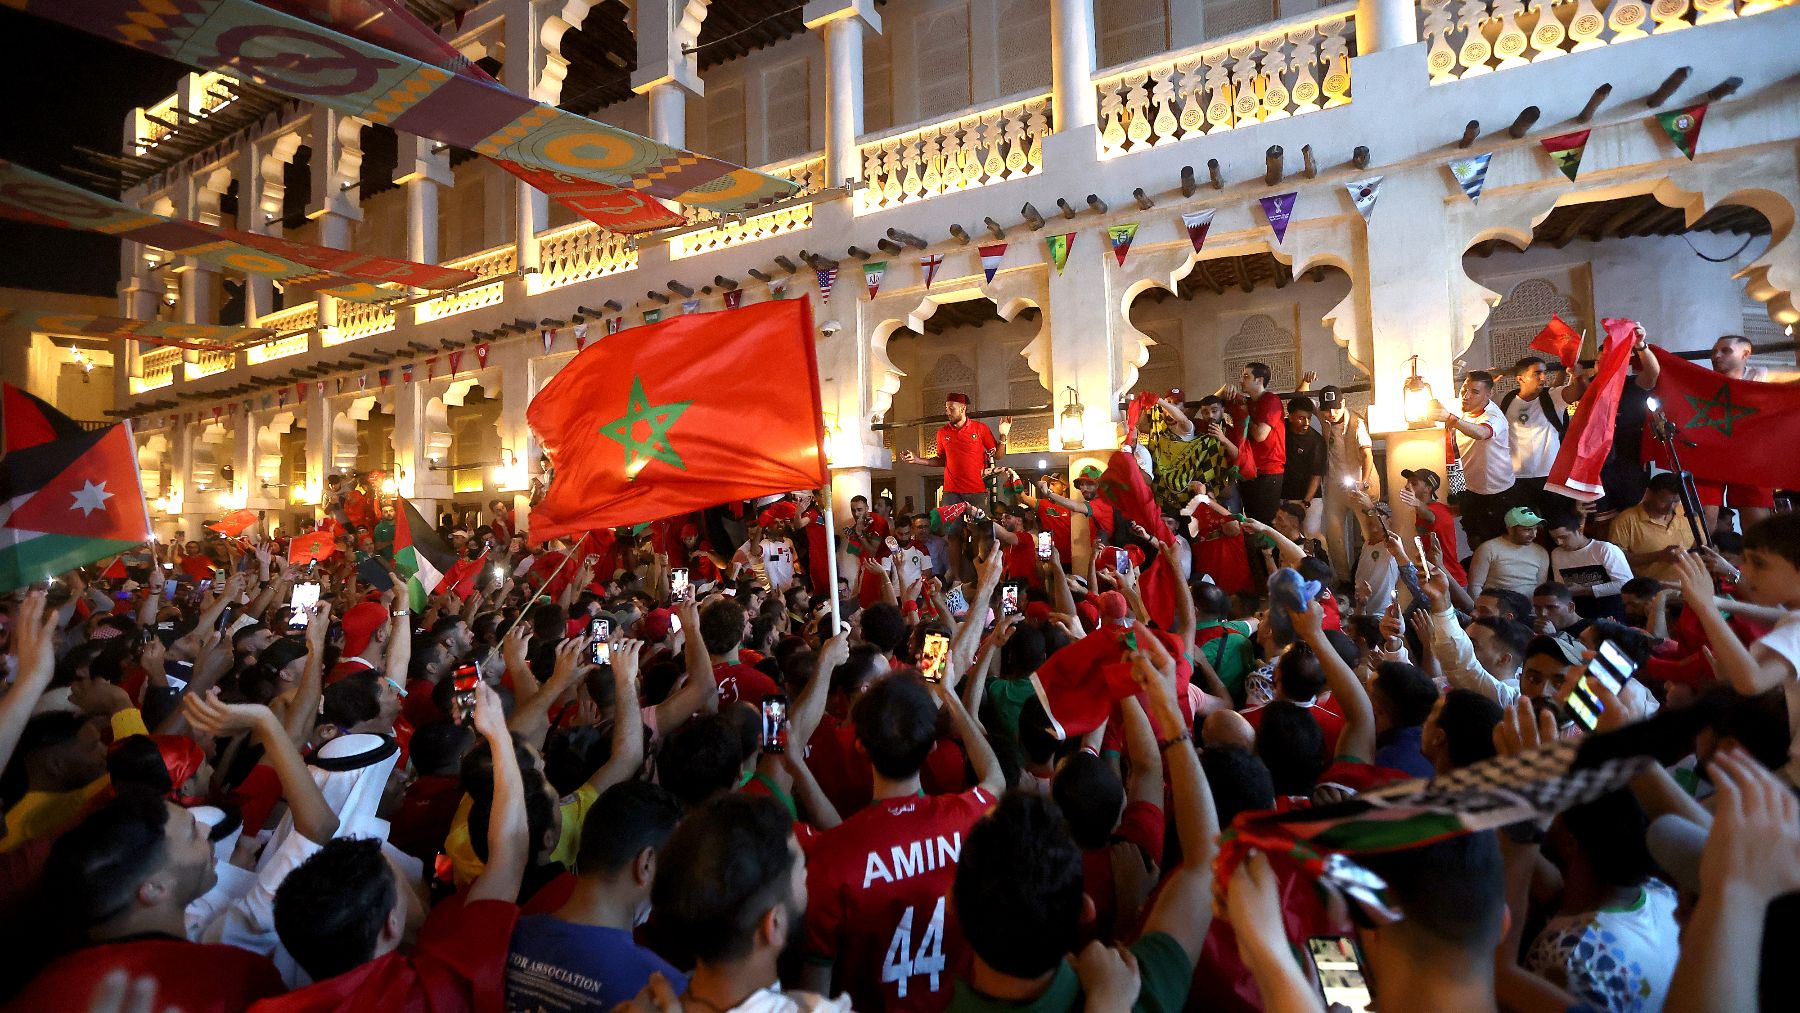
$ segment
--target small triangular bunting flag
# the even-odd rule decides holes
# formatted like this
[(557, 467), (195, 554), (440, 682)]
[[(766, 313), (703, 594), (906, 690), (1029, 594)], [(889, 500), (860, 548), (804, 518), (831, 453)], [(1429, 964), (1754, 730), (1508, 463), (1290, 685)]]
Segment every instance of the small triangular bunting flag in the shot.
[(943, 261), (943, 256), (940, 252), (921, 256), (919, 260), (920, 268), (923, 275), (925, 288), (930, 289), (934, 280), (935, 276)]
[(540, 335), (544, 351), (548, 354), (553, 344), (557, 334), (557, 330), (553, 328), (545, 328), (540, 330)]
[(480, 368), (486, 369), (490, 352), (490, 344), (487, 342), (481, 342), (476, 345), (474, 349)]
[(832, 291), (838, 272), (838, 268), (816, 270), (817, 283), (821, 298), (821, 304), (830, 301)]
[(644, 323), (649, 324), (659, 322), (662, 317), (663, 309), (656, 309), (645, 311), (643, 315)]
[(573, 336), (576, 347), (578, 351), (584, 349), (590, 325), (584, 322), (573, 326)]
[(1122, 267), (1125, 263), (1128, 252), (1138, 230), (1140, 223), (1134, 222), (1111, 225), (1107, 229), (1108, 237), (1118, 266)]
[(1009, 244), (1003, 243), (981, 245), (978, 249), (978, 253), (986, 282), (991, 283)]
[[(448, 356), (448, 366), (451, 376), (461, 372), (461, 363), (464, 355), (463, 351), (459, 349), (450, 352)], [(477, 351), (480, 356), (482, 346), (478, 346)]]
[(1202, 209), (1204, 210), (1182, 213), (1182, 219), (1195, 252), (1201, 252), (1212, 221), (1217, 209)]
[(738, 308), (742, 303), (744, 292), (742, 288), (727, 290), (724, 294), (724, 304), (727, 310), (733, 310)]
[(1591, 133), (1591, 128), (1542, 139), (1540, 143), (1558, 167), (1571, 182), (1576, 181), (1585, 147)]
[(1075, 234), (1072, 232), (1063, 234), (1047, 236), (1045, 240), (1053, 265), (1058, 275), (1062, 274), (1066, 264)]
[(606, 321), (606, 331), (608, 335), (617, 334), (623, 329), (623, 315), (617, 315), (610, 318)]
[(700, 308), (701, 301), (698, 297), (689, 299), (683, 301), (682, 305), (683, 313), (688, 314), (697, 313)]
[(1703, 103), (1684, 109), (1670, 112), (1656, 113), (1656, 119), (1680, 151), (1691, 161), (1696, 155), (1698, 139), (1708, 104)]
[(866, 263), (863, 266), (866, 285), (870, 299), (874, 299), (878, 293), (888, 265), (887, 261)]
[(789, 279), (783, 278), (769, 282), (768, 287), (771, 294), (771, 298), (776, 300), (785, 299)]
[(1346, 184), (1346, 189), (1354, 205), (1367, 223), (1378, 198), (1381, 185), (1385, 177), (1379, 175)]
[(1261, 198), (1259, 202), (1277, 239), (1278, 243), (1284, 241), (1293, 208), (1297, 199), (1297, 190)]
[(1449, 169), (1464, 193), (1473, 202), (1477, 202), (1484, 186), (1492, 153), (1485, 153), (1479, 155), (1450, 161)]

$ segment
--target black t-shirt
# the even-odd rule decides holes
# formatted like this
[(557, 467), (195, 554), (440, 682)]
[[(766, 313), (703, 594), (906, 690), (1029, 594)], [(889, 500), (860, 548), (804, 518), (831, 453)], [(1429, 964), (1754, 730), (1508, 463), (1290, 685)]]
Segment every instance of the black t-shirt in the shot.
[(1641, 451), (1641, 442), (1650, 414), (1647, 401), (1651, 394), (1637, 385), (1634, 373), (1624, 384), (1615, 420), (1614, 440), (1608, 457), (1602, 468), (1602, 483), (1605, 493), (1595, 506), (1601, 511), (1619, 511), (1634, 505), (1642, 499), (1648, 479)]
[(1306, 500), (1307, 488), (1312, 478), (1317, 477), (1322, 480), (1326, 470), (1327, 460), (1327, 449), (1323, 436), (1314, 429), (1309, 428), (1297, 434), (1290, 429), (1287, 434), (1287, 461), (1282, 484), (1282, 498), (1288, 500)]

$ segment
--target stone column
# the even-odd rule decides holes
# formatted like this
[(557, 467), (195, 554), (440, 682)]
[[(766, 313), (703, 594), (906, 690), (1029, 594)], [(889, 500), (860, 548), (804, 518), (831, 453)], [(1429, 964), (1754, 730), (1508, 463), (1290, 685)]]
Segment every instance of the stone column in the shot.
[(865, 27), (880, 32), (881, 21), (870, 0), (816, 0), (807, 5), (804, 14), (808, 28), (823, 32), (826, 50), (826, 106), (825, 178), (828, 185), (838, 185), (861, 176), (861, 167), (856, 138), (863, 132), (864, 78), (863, 61), (863, 32)]
[(1364, 55), (1413, 44), (1418, 41), (1418, 16), (1416, 7), (1412, 0), (1359, 0), (1354, 21), (1358, 55)]
[[(348, 251), (353, 246), (351, 224), (362, 220), (362, 210), (353, 185), (360, 182), (362, 120), (317, 106), (312, 113), (310, 132), (312, 191), (306, 214), (319, 222), (320, 245)], [(317, 299), (320, 335), (336, 323), (336, 300), (321, 294)]]
[(400, 155), (395, 182), (404, 186), (407, 194), (407, 223), (408, 227), (407, 258), (418, 263), (436, 264), (440, 259), (438, 228), (440, 188), (454, 185), (447, 150), (438, 150), (438, 142), (414, 135), (402, 135), (399, 141)]
[(1064, 132), (1097, 124), (1097, 97), (1092, 84), (1092, 76), (1097, 64), (1093, 0), (1051, 0), (1053, 96), (1052, 101), (1055, 132)]

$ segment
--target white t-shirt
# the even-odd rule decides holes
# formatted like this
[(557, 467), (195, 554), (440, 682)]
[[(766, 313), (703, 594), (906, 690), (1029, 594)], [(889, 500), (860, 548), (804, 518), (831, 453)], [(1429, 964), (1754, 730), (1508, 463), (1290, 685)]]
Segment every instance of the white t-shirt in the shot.
[(777, 593), (783, 592), (793, 583), (795, 572), (795, 560), (789, 544), (786, 540), (775, 540), (765, 539), (758, 543), (764, 574), (771, 589)]
[(1369, 544), (1364, 547), (1357, 559), (1354, 572), (1354, 584), (1359, 590), (1362, 584), (1367, 583), (1369, 587), (1369, 598), (1357, 611), (1361, 614), (1380, 614), (1393, 602), (1398, 581), (1398, 566), (1385, 544)]
[(1458, 456), (1462, 460), (1467, 491), (1480, 495), (1496, 495), (1507, 491), (1513, 486), (1515, 477), (1511, 445), (1511, 427), (1504, 419), (1497, 405), (1490, 401), (1481, 412), (1462, 416), (1469, 423), (1487, 428), (1492, 436), (1486, 439), (1477, 439), (1464, 434), (1460, 429), (1454, 430)]
[(1368, 482), (1372, 488), (1378, 487), (1377, 476), (1365, 473), (1367, 458), (1364, 452), (1372, 448), (1372, 441), (1366, 420), (1355, 412), (1346, 410), (1344, 425), (1333, 424), (1321, 414), (1319, 420), (1327, 446), (1327, 473), (1325, 488), (1328, 496), (1335, 490), (1341, 490), (1344, 478), (1353, 478), (1361, 482)]
[(1578, 550), (1566, 550), (1559, 547), (1550, 550), (1551, 578), (1573, 588), (1588, 587), (1595, 598), (1620, 595), (1624, 583), (1632, 579), (1632, 573), (1622, 550), (1615, 544), (1597, 539), (1590, 539), (1587, 545)]
[(1633, 905), (1552, 918), (1526, 953), (1524, 965), (1530, 971), (1597, 1009), (1658, 1011), (1662, 1010), (1679, 952), (1679, 931), (1674, 915), (1678, 900), (1673, 889), (1656, 879), (1646, 879)]
[[(1515, 396), (1506, 411), (1511, 432), (1513, 465), (1517, 476), (1533, 478), (1548, 477), (1559, 451), (1561, 437), (1546, 415), (1539, 399), (1526, 400)], [(1548, 391), (1557, 410), (1564, 413), (1565, 428), (1567, 420), (1566, 387), (1556, 387)]]
[(1549, 556), (1545, 549), (1535, 544), (1518, 545), (1505, 536), (1484, 541), (1476, 550), (1470, 563), (1468, 588), (1471, 594), (1478, 596), (1482, 590), (1495, 588), (1510, 589), (1531, 598), (1536, 588), (1546, 581), (1549, 570)]
[[(1786, 660), (1796, 673), (1800, 673), (1800, 612), (1793, 612), (1786, 616), (1752, 646), (1753, 657), (1765, 651)], [(1790, 783), (1800, 785), (1800, 678), (1790, 678), (1782, 686), (1787, 708), (1790, 736), (1789, 761), (1783, 771)]]
[(924, 574), (932, 571), (933, 565), (930, 555), (918, 547), (904, 543), (899, 551), (893, 556), (899, 568), (898, 573), (902, 591), (912, 584), (922, 580)]

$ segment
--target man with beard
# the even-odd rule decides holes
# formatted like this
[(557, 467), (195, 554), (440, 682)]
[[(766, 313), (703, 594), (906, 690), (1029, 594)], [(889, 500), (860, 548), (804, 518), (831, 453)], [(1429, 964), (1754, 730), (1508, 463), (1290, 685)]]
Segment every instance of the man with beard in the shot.
[(107, 973), (119, 970), (157, 981), (157, 1002), (186, 1011), (240, 1010), (255, 1000), (281, 994), (285, 988), (272, 962), (262, 955), (230, 945), (193, 943), (186, 938), (185, 907), (213, 887), (216, 876), (207, 828), (176, 803), (141, 791), (129, 791), (105, 805), (56, 842), (45, 870), (45, 895), (78, 932), (83, 946), (44, 968), (15, 1000), (17, 1009), (86, 1008), (85, 996)]

